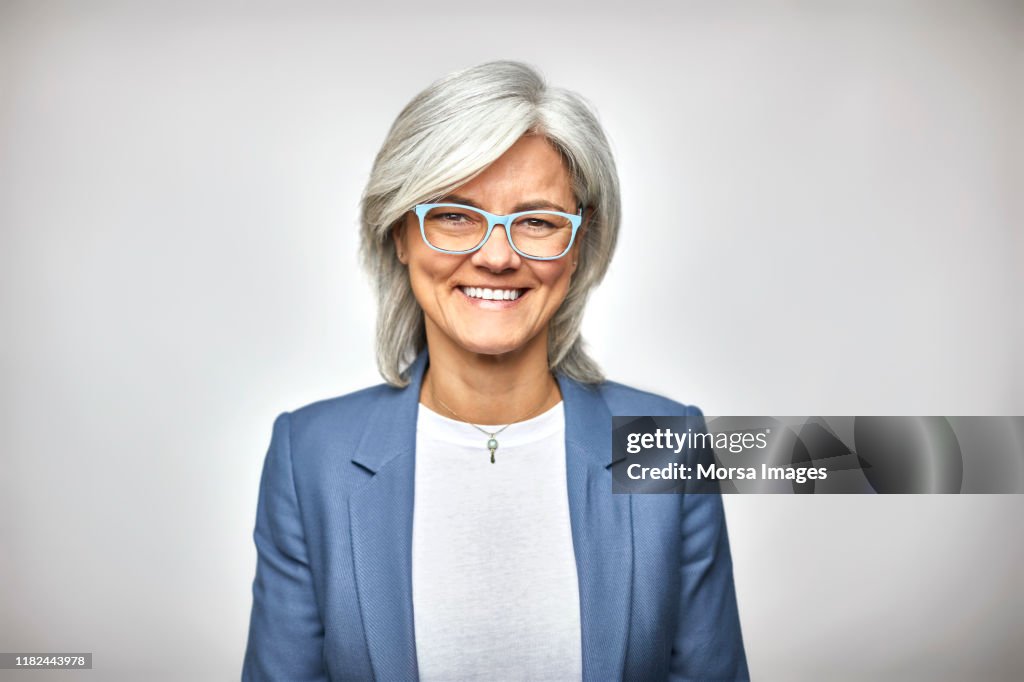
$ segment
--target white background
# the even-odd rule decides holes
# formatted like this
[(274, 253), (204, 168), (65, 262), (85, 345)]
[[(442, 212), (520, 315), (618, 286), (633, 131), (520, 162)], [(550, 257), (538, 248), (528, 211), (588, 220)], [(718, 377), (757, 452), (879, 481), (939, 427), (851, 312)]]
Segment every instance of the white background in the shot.
[[(482, 3), (378, 3), (344, 10), (342, 3), (198, 2), (0, 2), (0, 618), (0, 651), (94, 651), (96, 671), (50, 675), (52, 679), (236, 679), (244, 650), (256, 554), (251, 539), (258, 481), (273, 418), (282, 411), (379, 382), (373, 359), (373, 302), (356, 257), (358, 200), (374, 155), (396, 113), (417, 91), (449, 71), (500, 57), (525, 60), (592, 101), (601, 114), (619, 161), (625, 213), (617, 259), (590, 305), (584, 334), (610, 377), (724, 414), (1024, 414), (1022, 169), (1024, 5), (1018, 2), (630, 2), (613, 11), (584, 3), (522, 2), (486, 9)], [(999, 679), (1024, 677), (1023, 497), (731, 497), (726, 501), (750, 671), (759, 679)]]

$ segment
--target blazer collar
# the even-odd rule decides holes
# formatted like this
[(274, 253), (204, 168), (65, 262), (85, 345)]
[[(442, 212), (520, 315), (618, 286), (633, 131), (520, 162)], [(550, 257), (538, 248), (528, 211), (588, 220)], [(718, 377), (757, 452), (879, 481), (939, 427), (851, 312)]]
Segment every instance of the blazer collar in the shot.
[(417, 419), (421, 386), (429, 355), (423, 350), (408, 369), (410, 383), (404, 388), (387, 387), (382, 397), (376, 401), (351, 460), (371, 473), (375, 473), (396, 456), (413, 453), (415, 449)]
[[(411, 555), (415, 481), (416, 425), (422, 379), (428, 363), (427, 351), (421, 352), (409, 369), (410, 384), (402, 389), (387, 389), (373, 408), (351, 461), (373, 476), (349, 498), (349, 513), (356, 586), (374, 677), (384, 679), (418, 679), (412, 602)], [(557, 374), (564, 403), (566, 427), (567, 488), (579, 587), (584, 679), (619, 678), (623, 676), (628, 630), (632, 576), (632, 530), (630, 496), (611, 493), (611, 414), (597, 389)]]
[(389, 680), (418, 680), (418, 671), (415, 644), (412, 593), (411, 558), (415, 481), (415, 449), (419, 394), (427, 359), (426, 352), (420, 354), (410, 368), (410, 384), (403, 389), (387, 388), (371, 409), (365, 428), (351, 460), (372, 477), (350, 495), (348, 504), (354, 576), (364, 632), (374, 679)]

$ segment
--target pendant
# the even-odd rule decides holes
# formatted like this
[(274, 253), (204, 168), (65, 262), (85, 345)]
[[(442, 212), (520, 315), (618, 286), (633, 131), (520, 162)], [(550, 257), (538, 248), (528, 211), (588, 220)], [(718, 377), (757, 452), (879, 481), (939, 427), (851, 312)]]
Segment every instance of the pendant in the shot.
[(487, 443), (487, 446), (490, 451), (490, 460), (492, 464), (495, 463), (495, 452), (498, 447), (498, 442), (495, 437), (495, 434), (490, 434), (491, 436)]

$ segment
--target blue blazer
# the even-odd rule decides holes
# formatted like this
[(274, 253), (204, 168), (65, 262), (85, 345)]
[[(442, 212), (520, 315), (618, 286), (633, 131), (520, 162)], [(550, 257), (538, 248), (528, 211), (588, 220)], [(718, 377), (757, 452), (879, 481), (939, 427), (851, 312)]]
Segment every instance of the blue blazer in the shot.
[[(381, 385), (281, 414), (276, 420), (261, 479), (254, 537), (258, 554), (249, 634), (242, 680), (417, 680), (418, 676), (412, 600), (411, 559), (416, 426), (420, 386), (428, 356), (423, 352), (411, 368), (411, 384), (403, 389)], [(731, 561), (721, 497), (717, 495), (611, 494), (611, 415), (698, 415), (700, 410), (611, 382), (588, 386), (558, 375), (565, 411), (568, 497), (580, 595), (583, 676), (585, 680), (748, 679), (734, 588)]]

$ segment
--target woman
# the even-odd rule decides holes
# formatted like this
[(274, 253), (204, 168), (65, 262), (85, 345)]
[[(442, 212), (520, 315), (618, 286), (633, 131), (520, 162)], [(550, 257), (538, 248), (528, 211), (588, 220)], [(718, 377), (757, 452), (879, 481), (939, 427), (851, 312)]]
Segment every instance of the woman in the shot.
[(378, 363), (386, 384), (282, 414), (276, 419), (261, 484), (255, 535), (258, 557), (250, 631), (242, 678), (255, 680), (374, 679), (735, 679), (747, 677), (721, 499), (716, 495), (613, 495), (610, 470), (611, 415), (700, 414), (695, 408), (606, 381), (584, 350), (579, 331), (585, 300), (607, 269), (619, 225), (619, 192), (612, 154), (596, 117), (576, 94), (547, 87), (535, 72), (519, 63), (495, 62), (452, 74), (415, 97), (397, 118), (377, 158), (363, 199), (363, 252), (379, 296)]

